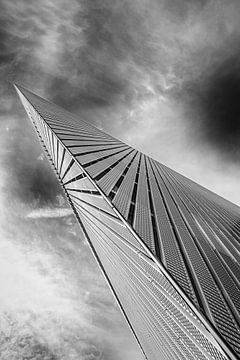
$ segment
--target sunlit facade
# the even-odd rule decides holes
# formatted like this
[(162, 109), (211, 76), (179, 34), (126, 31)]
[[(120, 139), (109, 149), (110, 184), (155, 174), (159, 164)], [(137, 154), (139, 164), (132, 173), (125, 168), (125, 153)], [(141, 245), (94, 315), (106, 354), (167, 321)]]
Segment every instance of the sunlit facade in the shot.
[(54, 169), (81, 227), (123, 313), (145, 357), (150, 360), (180, 360), (212, 359), (221, 360), (240, 358), (240, 208), (104, 132), (85, 122), (80, 118), (20, 87), (16, 87), (21, 100), (35, 128), (46, 154)]

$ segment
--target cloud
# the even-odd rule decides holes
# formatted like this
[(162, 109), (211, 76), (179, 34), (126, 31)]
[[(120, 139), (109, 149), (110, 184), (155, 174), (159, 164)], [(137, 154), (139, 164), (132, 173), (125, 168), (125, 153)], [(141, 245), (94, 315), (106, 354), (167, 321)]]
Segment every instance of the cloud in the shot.
[[(158, 133), (164, 128), (168, 132), (176, 122), (174, 118), (178, 119), (179, 129), (189, 127), (191, 131), (186, 131), (182, 139), (183, 150), (186, 141), (195, 139), (195, 148), (199, 148), (204, 144), (209, 145), (221, 155), (228, 155), (228, 160), (237, 161), (238, 131), (230, 130), (236, 128), (235, 113), (228, 111), (227, 119), (219, 109), (225, 108), (238, 109), (238, 102), (234, 99), (238, 97), (237, 79), (233, 85), (232, 79), (238, 71), (239, 34), (239, 3), (235, 1), (212, 1), (175, 2), (138, 1), (134, 3), (125, 1), (120, 4), (113, 2), (84, 2), (74, 20), (73, 25), (75, 29), (81, 29), (81, 37), (78, 45), (74, 36), (69, 41), (69, 45), (63, 46), (65, 52), (58, 58), (61, 75), (53, 76), (48, 92), (51, 98), (58, 103), (72, 110), (87, 114), (89, 121), (94, 121), (108, 130), (129, 138), (132, 130), (138, 128), (137, 133), (143, 133), (142, 118)], [(220, 94), (213, 89), (221, 87), (226, 89)], [(161, 100), (168, 100), (168, 106), (162, 106)], [(186, 112), (179, 112), (179, 102)], [(164, 125), (167, 117), (169, 128)], [(222, 72), (223, 68), (226, 75), (223, 80)], [(154, 102), (155, 113), (151, 110)], [(60, 39), (65, 39), (59, 31)], [(169, 120), (169, 112), (174, 113)], [(232, 140), (226, 139), (228, 133)], [(142, 112), (139, 118), (139, 108)], [(164, 135), (161, 140), (164, 144)], [(230, 122), (235, 125), (228, 126)], [(136, 137), (134, 143), (138, 142)]]
[[(0, 249), (1, 247), (1, 258), (0, 265), (2, 276), (0, 282), (1, 290), (0, 300), (1, 332), (5, 339), (1, 341), (0, 348), (1, 356), (5, 359), (18, 359), (22, 357), (31, 355), (33, 359), (37, 358), (46, 359), (65, 359), (67, 348), (72, 347), (74, 340), (74, 332), (85, 331), (88, 322), (84, 319), (86, 312), (86, 307), (79, 293), (77, 305), (71, 297), (69, 293), (74, 291), (70, 284), (68, 285), (66, 277), (60, 267), (54, 264), (54, 257), (41, 251), (31, 251), (31, 257), (24, 250), (22, 245), (17, 247), (12, 243), (10, 239), (5, 240), (1, 235)], [(79, 349), (78, 356), (82, 347), (87, 348), (90, 340), (84, 334), (82, 337), (81, 344), (78, 345)], [(65, 335), (66, 347), (61, 349), (60, 343)], [(64, 283), (64, 290), (61, 289)], [(76, 355), (71, 359), (76, 359)], [(51, 270), (54, 266), (54, 272)], [(42, 268), (42, 272), (38, 271)], [(70, 323), (72, 328), (70, 331)], [(81, 312), (76, 308), (81, 309)]]
[[(66, 225), (64, 218), (51, 218), (51, 224), (43, 220), (40, 233), (37, 222), (25, 221), (24, 225), (15, 211), (8, 220), (11, 224), (10, 228), (1, 226), (0, 235), (0, 270), (2, 274), (0, 281), (1, 290), (0, 299), (0, 316), (1, 320), (0, 331), (2, 335), (0, 346), (1, 356), (8, 360), (31, 355), (33, 359), (43, 359), (76, 360), (80, 358), (84, 360), (96, 360), (102, 357), (107, 359), (110, 353), (118, 349), (115, 359), (120, 359), (122, 341), (132, 354), (136, 354), (138, 360), (138, 351), (131, 339), (121, 314), (117, 309), (111, 294), (88, 248), (82, 240), (81, 231), (77, 231), (77, 235), (71, 236), (67, 233), (71, 225)], [(70, 228), (77, 230), (77, 223), (73, 223)], [(126, 359), (131, 359), (130, 355), (126, 353)], [(22, 230), (22, 225), (25, 229), (25, 235)]]
[[(25, 0), (18, 2), (2, 0), (2, 22), (3, 30), (2, 42), (6, 49), (5, 53), (10, 56), (12, 53), (12, 62), (8, 67), (10, 79), (21, 79), (25, 82), (34, 78), (36, 79), (35, 85), (39, 90), (43, 84), (42, 80), (46, 81), (46, 75), (53, 72), (58, 60), (58, 52), (61, 52), (61, 43), (58, 38), (58, 28), (66, 26), (68, 28), (68, 21), (80, 5), (76, 1), (72, 1), (70, 6), (63, 1), (45, 0), (38, 4), (34, 4)], [(45, 73), (45, 78), (41, 76)]]
[[(199, 129), (198, 141), (209, 144), (223, 155), (228, 157), (228, 160), (239, 161), (239, 151), (240, 153), (239, 143), (240, 127), (238, 119), (240, 115), (240, 107), (239, 103), (240, 89), (240, 79), (239, 74), (240, 64), (237, 53), (230, 58), (225, 59), (214, 67), (205, 79), (198, 83), (192, 82), (189, 87), (189, 91), (191, 91), (190, 102), (190, 113), (188, 117), (190, 126), (194, 126)], [(194, 119), (198, 122), (197, 127), (194, 123)]]
[(37, 203), (41, 206), (53, 205), (56, 200), (56, 196), (60, 194), (61, 188), (57, 181), (56, 177), (48, 163), (45, 157), (43, 162), (38, 155), (42, 153), (42, 149), (31, 125), (29, 120), (20, 119), (18, 115), (8, 117), (0, 116), (0, 126), (2, 130), (0, 136), (2, 147), (0, 151), (1, 163), (1, 171), (7, 175), (3, 186), (5, 190), (4, 195), (7, 201), (11, 201), (11, 198), (19, 199), (26, 203)]
[[(235, 149), (238, 141), (224, 141), (225, 129), (215, 121), (219, 114), (213, 113), (216, 96), (214, 90), (221, 81), (221, 69), (228, 68), (233, 77), (239, 65), (231, 67), (231, 58), (237, 63), (239, 44), (239, 2), (232, 0), (227, 2), (223, 0), (195, 1), (166, 1), (144, 0), (133, 2), (126, 0), (120, 3), (116, 1), (73, 1), (67, 7), (65, 1), (46, 0), (36, 5), (23, 0), (16, 4), (12, 1), (3, 1), (3, 26), (6, 18), (10, 19), (4, 28), (2, 38), (7, 56), (13, 56), (13, 62), (2, 60), (2, 68), (9, 78), (22, 83), (66, 108), (80, 113), (90, 121), (100, 125), (106, 129), (126, 136), (137, 125), (139, 109), (146, 122), (153, 123), (158, 133), (162, 128), (170, 110), (174, 113), (172, 117), (178, 118), (179, 126), (185, 128), (185, 123), (192, 128), (192, 132), (185, 135), (195, 138), (197, 146), (206, 143), (221, 153), (228, 153), (230, 159), (236, 161)], [(159, 102), (159, 107), (155, 106), (156, 112), (149, 117), (149, 110), (144, 104), (157, 102), (160, 99), (169, 101), (169, 110)], [(184, 116), (178, 113), (177, 101), (181, 102), (186, 112)], [(221, 97), (221, 104), (227, 98), (226, 91)], [(229, 93), (233, 103), (237, 106), (234, 95)], [(226, 120), (222, 118), (221, 124), (227, 124)], [(169, 130), (174, 124), (169, 120)], [(212, 134), (218, 133), (218, 141)], [(140, 121), (138, 129), (143, 132)]]
[(41, 218), (52, 218), (65, 217), (73, 215), (73, 213), (71, 209), (67, 208), (53, 208), (55, 209), (49, 208), (44, 208), (40, 209), (34, 210), (27, 214), (26, 218), (34, 218), (32, 219)]

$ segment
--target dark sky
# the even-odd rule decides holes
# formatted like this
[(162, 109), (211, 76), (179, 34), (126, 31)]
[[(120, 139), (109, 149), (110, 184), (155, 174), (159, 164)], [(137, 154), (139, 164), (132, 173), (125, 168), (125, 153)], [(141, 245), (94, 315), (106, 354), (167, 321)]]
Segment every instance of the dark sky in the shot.
[[(6, 359), (13, 359), (14, 349), (21, 349), (21, 342), (26, 341), (26, 351), (46, 352), (41, 359), (67, 359), (68, 348), (73, 348), (72, 359), (132, 359), (136, 360), (141, 358), (103, 280), (77, 227), (51, 169), (43, 155), (37, 139), (11, 84), (15, 82), (64, 107), (191, 178), (240, 205), (239, 183), (240, 169), (240, 0), (69, 0), (1, 0), (0, 5), (0, 72), (2, 80), (0, 84), (0, 134), (1, 140), (0, 157), (1, 237), (2, 271), (6, 275), (0, 287), (6, 289), (0, 297), (0, 310), (6, 318), (3, 332), (11, 331), (16, 335), (3, 346), (13, 349)], [(61, 321), (63, 331), (55, 331)], [(66, 293), (61, 290), (67, 282)], [(72, 323), (76, 329), (70, 332)], [(110, 327), (112, 336), (108, 340)], [(67, 346), (62, 345), (64, 337)]]

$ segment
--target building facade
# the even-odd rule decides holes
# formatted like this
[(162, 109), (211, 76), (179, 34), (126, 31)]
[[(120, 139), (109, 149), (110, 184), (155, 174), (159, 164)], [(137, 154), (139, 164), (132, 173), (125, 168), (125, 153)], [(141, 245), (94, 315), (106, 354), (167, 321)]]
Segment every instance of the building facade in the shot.
[(90, 246), (121, 309), (145, 357), (150, 360), (211, 360), (239, 359), (240, 352), (240, 208), (210, 191), (93, 126), (74, 115), (21, 87), (16, 86), (17, 91), (48, 158), (51, 163)]

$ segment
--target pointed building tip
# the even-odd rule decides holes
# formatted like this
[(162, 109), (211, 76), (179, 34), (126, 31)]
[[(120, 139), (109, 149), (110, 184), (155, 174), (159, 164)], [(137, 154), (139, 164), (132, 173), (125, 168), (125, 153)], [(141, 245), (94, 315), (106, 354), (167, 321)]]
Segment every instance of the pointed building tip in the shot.
[(17, 83), (12, 83), (12, 84), (16, 90), (21, 91), (19, 92), (26, 91), (31, 92), (31, 91), (21, 85), (20, 85)]
[(12, 83), (12, 84), (14, 87), (17, 92), (19, 90), (19, 86), (15, 83)]
[(18, 84), (14, 83), (11, 84), (13, 85), (15, 89), (17, 94), (20, 98), (21, 99), (23, 95), (21, 88)]
[(11, 82), (12, 85), (16, 88), (20, 88), (23, 87), (19, 84), (15, 82)]
[(22, 86), (16, 83), (12, 83), (12, 85), (13, 85), (15, 89), (17, 94), (22, 102), (23, 98), (26, 98), (27, 100), (27, 94), (32, 92), (30, 92), (30, 91), (26, 89)]
[(14, 87), (17, 93), (20, 97), (20, 99), (23, 95), (23, 97), (27, 97), (30, 94), (36, 95), (34, 94), (29, 90), (21, 85), (20, 85), (16, 83), (12, 83), (12, 84)]
[(22, 93), (22, 89), (25, 89), (23, 87), (16, 83), (12, 83), (12, 84), (17, 92), (18, 94), (19, 92)]
[(16, 83), (12, 83), (12, 84), (16, 90), (22, 91), (20, 90), (23, 89), (23, 90), (26, 89), (22, 86)]

